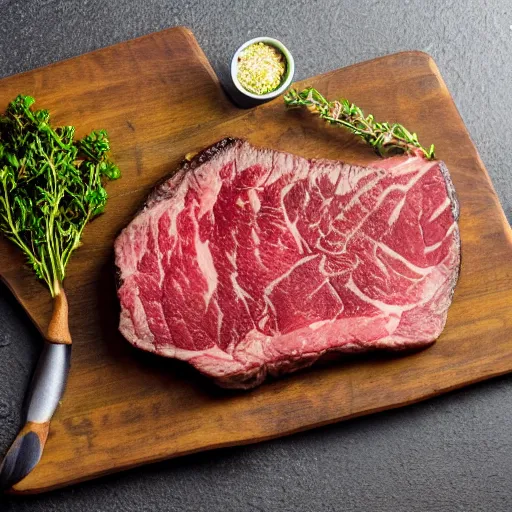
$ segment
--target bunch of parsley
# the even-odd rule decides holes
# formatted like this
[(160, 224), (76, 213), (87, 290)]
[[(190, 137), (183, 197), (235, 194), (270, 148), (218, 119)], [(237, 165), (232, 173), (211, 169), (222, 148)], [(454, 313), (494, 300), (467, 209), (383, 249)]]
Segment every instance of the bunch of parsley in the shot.
[(37, 276), (46, 283), (53, 297), (59, 294), (60, 288), (71, 253), (79, 246), (83, 230), (88, 221), (104, 211), (107, 199), (107, 193), (104, 187), (105, 181), (120, 178), (120, 170), (107, 158), (110, 148), (107, 134), (104, 130), (96, 131), (80, 140), (74, 140), (75, 127), (69, 126), (53, 128), (50, 124), (50, 117), (47, 110), (31, 110), (35, 98), (21, 95), (10, 103), (5, 114), (0, 116), (0, 231), (23, 251)]

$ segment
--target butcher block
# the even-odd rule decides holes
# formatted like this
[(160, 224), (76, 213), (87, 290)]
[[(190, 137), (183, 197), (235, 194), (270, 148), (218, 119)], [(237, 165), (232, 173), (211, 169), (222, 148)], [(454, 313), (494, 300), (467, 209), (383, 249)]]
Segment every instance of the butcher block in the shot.
[[(300, 82), (297, 87), (312, 85), (331, 98), (346, 97), (378, 119), (401, 123), (418, 134), (421, 141), (435, 144), (437, 156), (447, 164), (460, 202), (461, 272), (444, 332), (432, 348), (402, 357), (361, 356), (324, 363), (245, 392), (221, 390), (184, 363), (153, 356), (131, 347), (118, 331), (119, 314), (113, 259), (113, 241), (139, 208), (156, 181), (176, 169), (183, 157), (228, 136), (247, 139), (251, 144), (289, 152), (309, 158), (330, 158), (363, 165), (375, 159), (373, 151), (344, 130), (329, 127), (306, 112), (285, 110), (281, 98), (249, 110), (238, 109), (230, 101), (190, 31), (180, 26), (0, 81), (0, 109), (21, 92), (36, 97), (38, 107), (50, 109), (54, 123), (76, 125), (78, 137), (93, 129), (106, 128), (111, 136), (113, 157), (123, 173), (122, 179), (109, 184), (109, 201), (106, 212), (85, 229), (82, 246), (72, 257), (65, 283), (70, 305), (70, 327), (73, 338), (73, 358), (67, 391), (53, 420), (45, 452), (37, 468), (13, 489), (20, 493), (41, 492), (147, 463), (209, 449), (259, 441), (411, 403), (512, 370), (512, 233), (488, 175), (434, 61), (424, 52), (405, 52), (358, 64)], [(24, 265), (23, 258), (13, 246), (1, 240), (0, 274), (40, 331), (45, 332), (51, 313), (51, 296)]]

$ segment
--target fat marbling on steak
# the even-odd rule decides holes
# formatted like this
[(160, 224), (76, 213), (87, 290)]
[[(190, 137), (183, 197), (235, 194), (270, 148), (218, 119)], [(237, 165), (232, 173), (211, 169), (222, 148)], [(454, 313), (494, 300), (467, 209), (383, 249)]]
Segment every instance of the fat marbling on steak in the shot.
[(134, 346), (164, 356), (185, 360), (223, 387), (250, 388), (262, 382), (267, 374), (276, 375), (309, 366), (327, 351), (350, 352), (421, 347), (432, 343), (442, 333), (459, 271), (460, 251), (458, 205), (447, 169), (441, 161), (428, 161), (420, 156), (392, 157), (365, 168), (328, 160), (312, 160), (269, 149), (256, 148), (239, 139), (224, 139), (182, 165), (172, 177), (155, 188), (141, 211), (116, 239), (115, 252), (120, 279), (118, 294), (121, 304), (120, 331)]

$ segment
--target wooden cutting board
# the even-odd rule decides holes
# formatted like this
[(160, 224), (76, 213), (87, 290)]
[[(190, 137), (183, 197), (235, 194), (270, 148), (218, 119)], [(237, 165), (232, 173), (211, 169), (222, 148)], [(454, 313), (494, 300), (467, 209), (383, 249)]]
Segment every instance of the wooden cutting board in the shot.
[[(311, 157), (323, 157), (363, 163), (374, 158), (373, 152), (342, 130), (328, 127), (306, 113), (285, 111), (281, 99), (249, 111), (238, 110), (226, 99), (207, 60), (188, 29), (175, 28), (0, 81), (0, 109), (19, 93), (35, 95), (39, 107), (49, 108), (56, 123), (77, 125), (80, 136), (94, 128), (107, 128), (111, 137), (114, 157), (123, 173), (123, 178), (108, 185), (110, 197), (107, 212), (86, 229), (83, 245), (71, 259), (66, 285), (71, 311), (70, 326), (74, 341), (72, 367), (67, 392), (53, 420), (44, 456), (36, 470), (16, 487), (17, 492), (40, 492), (154, 461), (218, 447), (255, 442), (365, 414), (408, 404), (490, 377), (512, 371), (512, 234), (491, 182), (433, 60), (422, 52), (408, 52), (384, 57), (312, 78), (298, 86), (313, 84), (329, 97), (345, 96), (381, 120), (398, 121), (418, 133), (422, 141), (435, 143), (438, 157), (447, 162), (461, 203), (462, 270), (445, 331), (433, 348), (402, 358), (365, 357), (315, 368), (264, 385), (250, 392), (237, 393), (221, 391), (184, 364), (135, 351), (117, 332), (118, 310), (114, 285), (112, 244), (116, 234), (130, 219), (156, 180), (171, 171), (186, 153), (200, 149), (227, 135), (247, 138), (250, 142)], [(51, 307), (48, 294), (23, 265), (23, 259), (12, 246), (1, 241), (0, 273), (41, 331), (45, 331)]]

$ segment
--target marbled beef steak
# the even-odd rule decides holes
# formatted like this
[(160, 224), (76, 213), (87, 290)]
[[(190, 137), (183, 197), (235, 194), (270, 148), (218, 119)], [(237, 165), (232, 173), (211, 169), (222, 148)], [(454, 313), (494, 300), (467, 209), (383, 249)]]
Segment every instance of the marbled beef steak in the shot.
[(138, 214), (115, 241), (116, 264), (120, 273), (119, 299), (121, 303), (120, 332), (135, 346), (160, 355), (185, 360), (223, 387), (250, 388), (262, 382), (267, 374), (276, 375), (307, 367), (327, 351), (356, 352), (378, 349), (403, 349), (430, 345), (443, 330), (459, 271), (460, 255), (457, 202), (447, 169), (441, 161), (428, 161), (417, 155), (378, 160), (370, 167), (360, 167), (336, 161), (307, 159), (274, 150), (256, 148), (242, 140), (224, 139), (182, 165), (172, 177), (155, 188)]

